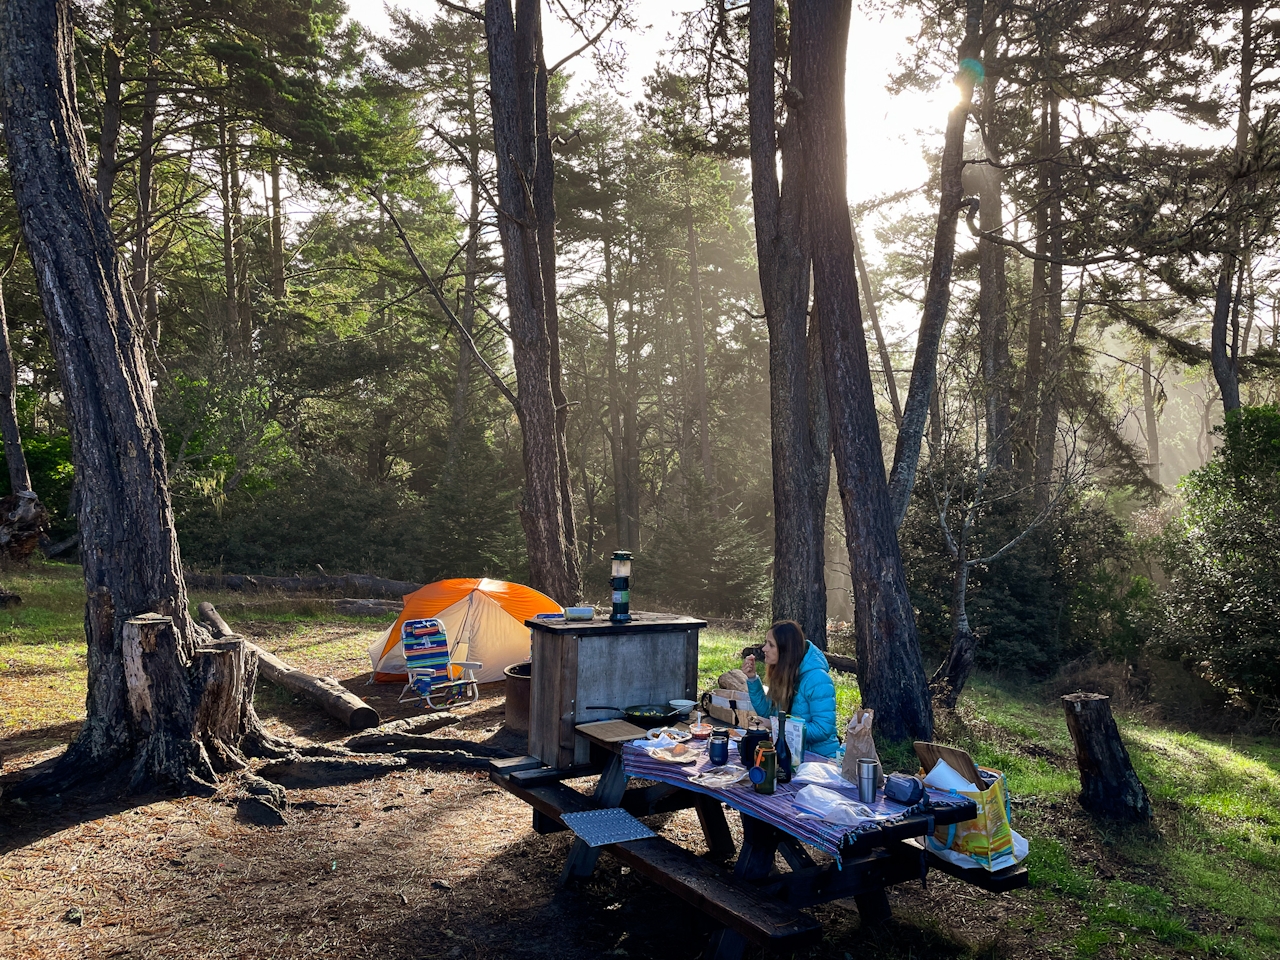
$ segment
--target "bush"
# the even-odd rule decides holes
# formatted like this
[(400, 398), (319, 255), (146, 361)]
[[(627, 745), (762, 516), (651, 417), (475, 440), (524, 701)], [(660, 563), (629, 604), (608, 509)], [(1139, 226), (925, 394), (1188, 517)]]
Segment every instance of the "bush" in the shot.
[[(1045, 678), (1065, 663), (1083, 655), (1123, 656), (1139, 648), (1148, 636), (1145, 610), (1149, 606), (1150, 584), (1131, 572), (1136, 558), (1132, 543), (1104, 496), (1088, 488), (1065, 500), (1056, 514), (995, 563), (971, 569), (966, 606), (972, 628), (980, 638), (976, 662), (985, 669)], [(919, 484), (900, 533), (903, 558), (927, 670), (946, 656), (951, 640), (950, 606), (955, 569), (939, 528), (935, 506), (925, 484)], [(993, 482), (993, 502), (980, 519), (973, 551), (979, 555), (994, 552), (1024, 529), (1037, 512), (1032, 504), (1019, 497), (1000, 498)]]
[(499, 484), (476, 456), (468, 456), (454, 488), (426, 498), (391, 484), (371, 484), (335, 461), (320, 458), (277, 479), (274, 488), (230, 498), (220, 509), (207, 502), (188, 507), (177, 520), (184, 561), (194, 566), (244, 573), (280, 574), (313, 573), (317, 564), (330, 574), (363, 573), (423, 583), (443, 577), (483, 576), (520, 580), (524, 575), (523, 545), (512, 492), (498, 489)]
[(1251, 702), (1280, 695), (1280, 406), (1267, 406), (1232, 411), (1219, 431), (1225, 443), (1209, 463), (1185, 477), (1179, 488), (1186, 505), (1180, 515), (1169, 522), (1162, 539), (1164, 568), (1169, 581), (1160, 596), (1159, 637), (1167, 651), (1190, 661), (1203, 676), (1218, 687)]

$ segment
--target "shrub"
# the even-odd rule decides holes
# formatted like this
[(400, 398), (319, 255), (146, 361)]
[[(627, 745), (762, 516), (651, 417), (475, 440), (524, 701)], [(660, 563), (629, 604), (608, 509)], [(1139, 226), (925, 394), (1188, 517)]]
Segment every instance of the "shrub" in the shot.
[(1232, 411), (1219, 431), (1225, 442), (1209, 463), (1185, 477), (1179, 488), (1185, 503), (1183, 512), (1168, 523), (1162, 542), (1164, 568), (1169, 581), (1160, 596), (1159, 638), (1167, 650), (1192, 662), (1203, 676), (1220, 688), (1251, 702), (1280, 694), (1280, 406), (1266, 406)]

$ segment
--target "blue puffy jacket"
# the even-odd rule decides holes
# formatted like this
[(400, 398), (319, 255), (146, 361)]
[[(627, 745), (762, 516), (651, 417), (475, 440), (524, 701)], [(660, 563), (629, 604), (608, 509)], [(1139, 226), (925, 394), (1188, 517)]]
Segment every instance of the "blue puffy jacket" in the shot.
[[(806, 652), (800, 664), (798, 680), (789, 714), (805, 721), (804, 749), (828, 757), (834, 757), (840, 745), (836, 732), (836, 705), (835, 690), (824, 653), (810, 642), (806, 641)], [(758, 676), (748, 681), (748, 690), (754, 710), (761, 716), (774, 716), (778, 709), (767, 697), (761, 680)]]

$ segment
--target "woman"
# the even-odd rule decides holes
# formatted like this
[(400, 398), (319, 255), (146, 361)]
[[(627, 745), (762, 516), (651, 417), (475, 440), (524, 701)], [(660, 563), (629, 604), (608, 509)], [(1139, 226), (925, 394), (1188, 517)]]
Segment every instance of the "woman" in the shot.
[(748, 680), (748, 690), (754, 710), (761, 716), (773, 716), (783, 711), (804, 721), (804, 749), (828, 757), (835, 757), (839, 746), (836, 730), (836, 707), (835, 690), (824, 654), (805, 638), (801, 627), (793, 621), (779, 621), (766, 634), (763, 652), (769, 686), (767, 693), (756, 671), (756, 657), (752, 655), (743, 660), (742, 669)]

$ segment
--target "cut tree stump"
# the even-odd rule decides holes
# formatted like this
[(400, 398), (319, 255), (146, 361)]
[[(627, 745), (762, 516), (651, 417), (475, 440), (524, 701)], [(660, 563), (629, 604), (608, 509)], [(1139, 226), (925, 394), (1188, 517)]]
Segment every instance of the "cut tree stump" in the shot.
[(1062, 697), (1067, 724), (1075, 747), (1082, 788), (1079, 800), (1082, 806), (1091, 813), (1112, 819), (1136, 822), (1149, 821), (1153, 814), (1147, 793), (1133, 768), (1110, 709), (1109, 696), (1093, 693), (1074, 693)]

